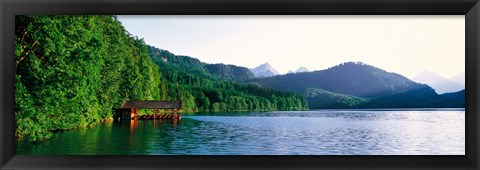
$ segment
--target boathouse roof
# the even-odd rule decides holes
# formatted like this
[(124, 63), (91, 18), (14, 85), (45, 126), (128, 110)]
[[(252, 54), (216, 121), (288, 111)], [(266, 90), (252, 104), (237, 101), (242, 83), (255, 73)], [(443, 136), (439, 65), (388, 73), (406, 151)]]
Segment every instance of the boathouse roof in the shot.
[(144, 109), (151, 108), (168, 109), (181, 108), (181, 102), (179, 101), (169, 101), (149, 100), (131, 100), (129, 101), (125, 100), (120, 108), (124, 108), (126, 109), (131, 108), (135, 108)]

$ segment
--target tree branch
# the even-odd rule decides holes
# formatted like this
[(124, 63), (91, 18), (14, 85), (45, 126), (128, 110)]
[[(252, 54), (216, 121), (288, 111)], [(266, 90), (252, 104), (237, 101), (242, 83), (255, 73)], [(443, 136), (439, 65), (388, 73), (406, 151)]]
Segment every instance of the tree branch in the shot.
[[(27, 57), (31, 50), (28, 50), (25, 54), (25, 55), (20, 58), (17, 62), (18, 63), (25, 59)], [(33, 50), (34, 46), (38, 43), (38, 40), (36, 40), (32, 45), (31, 49), (32, 48)]]
[(20, 44), (22, 44), (26, 35), (28, 32), (29, 31), (25, 31), (20, 41)]

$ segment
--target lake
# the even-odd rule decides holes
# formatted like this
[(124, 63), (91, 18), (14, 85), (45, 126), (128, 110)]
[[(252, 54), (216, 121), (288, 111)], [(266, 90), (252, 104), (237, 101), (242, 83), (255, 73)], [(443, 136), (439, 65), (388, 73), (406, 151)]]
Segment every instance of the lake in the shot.
[(421, 109), (347, 110), (280, 111), (270, 112), (197, 113), (186, 114), (177, 123), (170, 120), (140, 120), (103, 123), (95, 127), (55, 133), (53, 137), (47, 141), (38, 143), (18, 142), (16, 147), (18, 155), (465, 155), (465, 109)]

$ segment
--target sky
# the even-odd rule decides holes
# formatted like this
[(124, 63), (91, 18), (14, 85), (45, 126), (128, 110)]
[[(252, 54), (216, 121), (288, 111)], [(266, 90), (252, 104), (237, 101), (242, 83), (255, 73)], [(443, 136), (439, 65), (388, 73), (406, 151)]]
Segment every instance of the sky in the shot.
[(177, 55), (185, 55), (196, 58), (207, 63), (217, 63), (232, 64), (252, 68), (267, 62), (282, 74), (300, 67), (305, 67), (311, 70), (322, 70), (349, 61), (358, 61), (392, 72), (399, 73), (409, 78), (414, 77), (425, 69), (448, 78), (453, 77), (465, 71), (465, 20), (464, 15), (406, 16), (334, 16), (330, 15), (308, 16), (193, 16), (186, 15), (178, 16), (167, 15), (159, 16), (136, 16), (118, 16), (119, 20), (129, 33), (144, 39), (147, 44), (169, 51)]

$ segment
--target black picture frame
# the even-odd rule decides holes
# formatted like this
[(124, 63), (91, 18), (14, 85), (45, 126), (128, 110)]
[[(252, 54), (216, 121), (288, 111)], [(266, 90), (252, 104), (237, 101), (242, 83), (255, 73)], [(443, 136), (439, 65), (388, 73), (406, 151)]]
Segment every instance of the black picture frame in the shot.
[[(479, 169), (480, 164), (479, 153), (479, 130), (480, 126), (479, 115), (480, 97), (479, 93), (480, 41), (480, 7), (479, 0), (274, 0), (138, 0), (109, 0), (105, 1), (83, 0), (1, 0), (0, 4), (1, 32), (0, 50), (1, 54), (0, 61), (1, 65), (0, 70), (1, 79), (0, 86), (0, 165), (1, 169), (118, 169), (373, 169), (466, 169), (470, 170)], [(460, 156), (287, 156), (27, 156), (15, 155), (14, 146), (14, 57), (14, 19), (15, 15), (30, 15), (83, 14), (120, 15), (172, 14), (179, 15), (318, 15), (465, 15), (466, 49), (465, 53), (466, 81), (466, 156)]]

